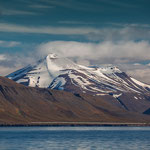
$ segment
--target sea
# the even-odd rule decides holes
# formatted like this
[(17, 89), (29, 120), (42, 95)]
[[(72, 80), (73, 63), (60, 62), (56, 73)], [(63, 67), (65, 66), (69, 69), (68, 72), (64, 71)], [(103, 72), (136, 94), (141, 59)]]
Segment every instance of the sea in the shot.
[(0, 127), (0, 150), (150, 150), (150, 127)]

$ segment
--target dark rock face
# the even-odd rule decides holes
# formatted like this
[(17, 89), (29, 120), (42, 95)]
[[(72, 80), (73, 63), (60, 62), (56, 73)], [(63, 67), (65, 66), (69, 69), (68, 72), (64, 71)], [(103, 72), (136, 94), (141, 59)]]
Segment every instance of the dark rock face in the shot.
[(148, 109), (147, 110), (143, 112), (143, 114), (150, 115), (150, 108)]

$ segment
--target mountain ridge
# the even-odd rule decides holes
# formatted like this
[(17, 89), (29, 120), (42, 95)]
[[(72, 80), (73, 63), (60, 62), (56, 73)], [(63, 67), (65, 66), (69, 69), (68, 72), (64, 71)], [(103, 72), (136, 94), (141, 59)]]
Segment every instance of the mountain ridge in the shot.
[(50, 54), (44, 58), (33, 65), (30, 65), (26, 67), (7, 76), (7, 77), (21, 84), (28, 86), (40, 88), (45, 88), (64, 91), (74, 93), (80, 93), (90, 95), (94, 97), (104, 97), (105, 101), (125, 110), (135, 112), (142, 113), (147, 110), (150, 106), (150, 86), (139, 81), (129, 76), (124, 72), (122, 72), (119, 68), (115, 66), (95, 67), (88, 67), (81, 65), (79, 65), (66, 58), (60, 57), (54, 54)]
[(78, 88), (80, 88), (80, 92), (88, 92), (94, 95), (97, 94), (124, 92), (135, 92), (139, 93), (144, 92), (149, 92), (150, 90), (150, 85), (146, 84), (143, 83), (129, 76), (124, 72), (122, 72), (119, 68), (115, 66), (99, 67), (94, 67), (94, 68), (81, 65), (79, 65), (66, 58), (60, 57), (53, 53), (48, 55), (43, 59), (39, 61), (33, 65), (29, 65), (24, 68), (23, 68), (8, 75), (6, 77), (24, 85), (34, 87), (50, 88), (69, 91), (70, 89), (65, 87), (65, 84), (69, 84)]

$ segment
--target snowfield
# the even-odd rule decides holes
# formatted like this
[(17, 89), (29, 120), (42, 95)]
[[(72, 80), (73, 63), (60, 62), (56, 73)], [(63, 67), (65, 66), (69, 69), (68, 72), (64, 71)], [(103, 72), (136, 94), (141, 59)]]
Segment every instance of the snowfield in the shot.
[(81, 65), (79, 65), (70, 60), (66, 58), (60, 57), (55, 54), (50, 54), (43, 59), (32, 65), (29, 65), (24, 68), (21, 69), (8, 75), (7, 78), (11, 79), (19, 83), (23, 84), (27, 86), (44, 88), (48, 88), (62, 90), (70, 91), (74, 92), (74, 89), (81, 91), (79, 92), (87, 93), (91, 93), (94, 95), (105, 95), (110, 93), (114, 93), (114, 98), (118, 98), (123, 94), (120, 92), (126, 92), (141, 93), (150, 91), (150, 85), (145, 84), (131, 77), (130, 77), (125, 73), (115, 66), (99, 67), (89, 67)]

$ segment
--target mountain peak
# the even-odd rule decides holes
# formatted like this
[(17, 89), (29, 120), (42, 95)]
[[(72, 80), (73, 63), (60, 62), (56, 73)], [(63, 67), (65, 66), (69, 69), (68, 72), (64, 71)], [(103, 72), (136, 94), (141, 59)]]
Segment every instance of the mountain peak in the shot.
[(46, 56), (50, 59), (54, 59), (58, 58), (58, 55), (54, 53), (50, 53)]
[(87, 92), (93, 95), (93, 94), (97, 95), (98, 94), (104, 93), (106, 94), (110, 93), (125, 92), (132, 92), (137, 93), (146, 92), (150, 91), (150, 86), (139, 82), (130, 77), (125, 73), (121, 71), (118, 67), (110, 65), (108, 66), (88, 67), (79, 65), (75, 63), (67, 58), (62, 57), (58, 57), (56, 53), (51, 53), (46, 56), (46, 59), (43, 60), (34, 65), (30, 65), (15, 72), (7, 76), (9, 78), (17, 82), (28, 86), (37, 87), (57, 89), (63, 89), (67, 91), (78, 92), (78, 91), (83, 92)]

